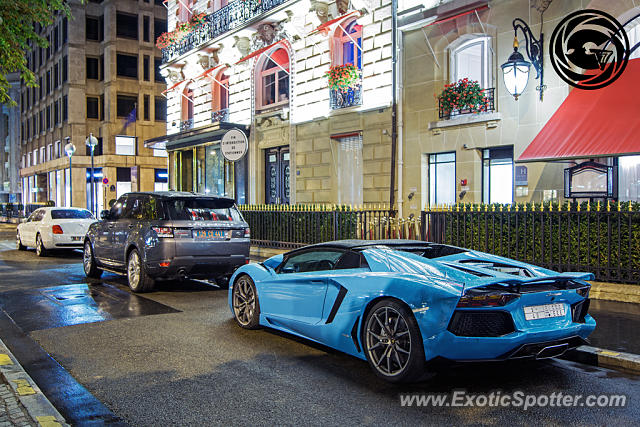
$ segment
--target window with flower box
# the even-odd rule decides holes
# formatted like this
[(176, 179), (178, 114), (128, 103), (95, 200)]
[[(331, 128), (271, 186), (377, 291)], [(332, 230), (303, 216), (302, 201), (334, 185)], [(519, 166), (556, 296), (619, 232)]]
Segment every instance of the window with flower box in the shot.
[(332, 66), (330, 70), (327, 74), (329, 80), (330, 94), (330, 105), (331, 109), (337, 109), (361, 105), (362, 33), (362, 25), (358, 24), (355, 19), (349, 19), (339, 25), (335, 31), (332, 38)]

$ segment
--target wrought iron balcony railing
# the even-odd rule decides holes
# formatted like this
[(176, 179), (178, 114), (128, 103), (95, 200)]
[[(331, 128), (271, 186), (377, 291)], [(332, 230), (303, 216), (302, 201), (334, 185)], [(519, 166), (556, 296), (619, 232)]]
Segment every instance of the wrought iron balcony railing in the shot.
[(176, 44), (162, 49), (162, 64), (166, 63), (231, 30), (244, 26), (255, 18), (283, 4), (289, 0), (234, 0), (226, 6), (210, 14), (205, 17), (205, 24), (198, 29), (193, 31)]
[(212, 123), (221, 122), (227, 122), (229, 117), (229, 110), (230, 109), (227, 108), (223, 109), (211, 112), (211, 121)]
[(194, 122), (193, 118), (180, 122), (180, 130), (181, 132), (193, 128)]
[(358, 106), (362, 104), (362, 86), (360, 81), (354, 88), (338, 89), (330, 89), (330, 108), (333, 110), (351, 107), (354, 106)]
[(495, 105), (494, 96), (495, 88), (488, 88), (483, 90), (484, 95), (486, 99), (486, 103), (483, 105), (479, 105), (480, 111), (477, 111), (470, 108), (460, 109), (455, 109), (451, 110), (444, 107), (442, 104), (441, 100), (438, 101), (439, 119), (449, 119), (459, 115), (470, 114), (481, 112), (491, 112), (495, 110)]

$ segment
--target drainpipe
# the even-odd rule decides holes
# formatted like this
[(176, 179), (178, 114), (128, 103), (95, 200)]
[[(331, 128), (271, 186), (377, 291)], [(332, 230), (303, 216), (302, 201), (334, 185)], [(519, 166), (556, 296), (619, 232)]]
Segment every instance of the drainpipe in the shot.
[(403, 69), (402, 65), (403, 61), (402, 55), (403, 49), (403, 37), (404, 33), (401, 31), (397, 33), (398, 39), (398, 54), (397, 90), (397, 130), (398, 128), (397, 137), (398, 161), (398, 213), (399, 217), (403, 217), (403, 136), (403, 111), (402, 107), (403, 103)]
[(391, 0), (392, 16), (392, 115), (391, 144), (391, 165), (390, 188), (390, 193), (389, 197), (390, 205), (390, 209), (393, 209), (395, 202), (395, 182), (396, 166), (397, 136), (397, 52), (397, 0)]

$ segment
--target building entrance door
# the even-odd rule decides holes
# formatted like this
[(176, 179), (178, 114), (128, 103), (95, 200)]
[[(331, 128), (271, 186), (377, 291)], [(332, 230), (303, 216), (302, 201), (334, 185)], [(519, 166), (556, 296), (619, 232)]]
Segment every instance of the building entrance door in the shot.
[(266, 163), (265, 170), (265, 179), (266, 187), (265, 202), (268, 204), (288, 204), (290, 199), (290, 156), (289, 147), (284, 146), (269, 149), (265, 151), (265, 159)]

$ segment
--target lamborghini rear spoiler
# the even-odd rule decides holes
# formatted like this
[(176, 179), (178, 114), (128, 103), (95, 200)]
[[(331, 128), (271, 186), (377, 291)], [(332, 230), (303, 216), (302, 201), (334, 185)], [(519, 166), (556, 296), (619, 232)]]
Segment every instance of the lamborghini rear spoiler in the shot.
[(565, 272), (557, 275), (530, 277), (516, 277), (516, 276), (508, 278), (502, 277), (478, 278), (471, 283), (465, 283), (465, 289), (476, 288), (494, 284), (515, 285), (530, 285), (538, 283), (545, 283), (554, 282), (552, 283), (564, 282), (574, 280), (586, 281), (593, 280), (595, 277), (593, 273), (574, 272)]

